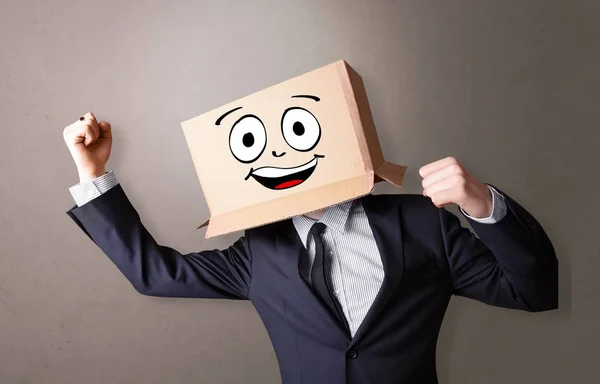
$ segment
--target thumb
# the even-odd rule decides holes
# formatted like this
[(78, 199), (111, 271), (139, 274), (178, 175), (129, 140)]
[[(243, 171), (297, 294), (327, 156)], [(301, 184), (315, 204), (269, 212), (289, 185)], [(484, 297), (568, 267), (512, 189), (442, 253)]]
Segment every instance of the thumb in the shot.
[(100, 136), (98, 137), (102, 138), (107, 139), (112, 139), (112, 128), (110, 123), (108, 122), (103, 121), (98, 124)]

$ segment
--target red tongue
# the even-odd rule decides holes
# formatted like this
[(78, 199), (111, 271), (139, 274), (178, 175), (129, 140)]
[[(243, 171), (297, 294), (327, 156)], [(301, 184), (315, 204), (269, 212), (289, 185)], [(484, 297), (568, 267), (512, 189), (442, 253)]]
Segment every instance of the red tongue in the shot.
[(289, 180), (291, 181), (287, 181), (276, 186), (275, 185), (275, 189), (281, 189), (288, 188), (299, 184), (303, 181), (301, 180)]

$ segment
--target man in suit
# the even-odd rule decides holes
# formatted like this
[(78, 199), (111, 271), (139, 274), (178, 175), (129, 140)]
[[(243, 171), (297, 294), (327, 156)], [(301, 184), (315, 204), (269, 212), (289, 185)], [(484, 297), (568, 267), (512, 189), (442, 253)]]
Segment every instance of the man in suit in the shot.
[[(244, 236), (227, 249), (182, 254), (171, 248), (157, 244), (148, 232), (112, 172), (104, 172), (112, 141), (111, 126), (88, 113), (64, 130), (64, 138), (78, 169), (80, 183), (70, 189), (77, 205), (67, 213), (117, 266), (139, 293), (150, 296), (244, 299), (251, 300), (264, 323), (274, 347), (284, 383), (437, 383), (435, 349), (440, 325), (452, 294), (473, 298), (491, 305), (530, 311), (543, 311), (558, 308), (557, 261), (553, 247), (541, 226), (526, 210), (499, 189), (479, 182), (451, 157), (424, 166), (420, 171), (423, 181), (423, 195), (370, 195), (301, 216), (245, 231)], [(461, 226), (458, 218), (442, 207), (456, 203), (480, 238)]]

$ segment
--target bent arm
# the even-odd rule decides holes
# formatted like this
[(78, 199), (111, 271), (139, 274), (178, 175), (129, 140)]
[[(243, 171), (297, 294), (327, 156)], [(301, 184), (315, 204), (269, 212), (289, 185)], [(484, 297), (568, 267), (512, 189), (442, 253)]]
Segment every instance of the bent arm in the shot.
[(251, 277), (251, 258), (247, 237), (242, 237), (227, 249), (206, 251), (196, 253), (182, 254), (171, 248), (157, 244), (142, 223), (138, 214), (128, 199), (120, 185), (115, 185), (105, 192), (82, 205), (66, 212), (89, 237), (113, 262), (131, 283), (137, 291), (144, 295), (178, 297), (248, 299)]
[(471, 225), (479, 238), (461, 225), (457, 217), (443, 209), (439, 210), (443, 239), (453, 278), (455, 294), (475, 299), (493, 305), (530, 311), (540, 311), (554, 309), (558, 307), (558, 263), (553, 246), (540, 224), (522, 207), (507, 195), (500, 192), (507, 203), (507, 213), (502, 219), (493, 224), (480, 223), (467, 217)]

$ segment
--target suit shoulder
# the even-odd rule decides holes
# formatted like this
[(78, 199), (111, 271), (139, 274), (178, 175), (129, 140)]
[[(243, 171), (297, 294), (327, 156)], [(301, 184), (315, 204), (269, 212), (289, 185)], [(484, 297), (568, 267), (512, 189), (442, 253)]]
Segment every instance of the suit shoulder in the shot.
[(273, 238), (274, 234), (281, 233), (290, 227), (288, 222), (292, 219), (287, 219), (285, 220), (277, 221), (272, 223), (268, 223), (263, 225), (247, 229), (244, 231), (244, 235), (249, 238), (250, 237), (255, 239), (260, 238)]
[[(404, 234), (404, 240), (417, 244), (437, 254), (442, 254), (439, 250), (441, 245), (440, 228), (440, 210), (432, 203), (430, 198), (421, 195), (411, 194), (391, 194), (389, 195), (374, 195), (366, 201), (364, 205), (365, 209), (375, 213), (382, 217), (390, 217), (390, 213), (398, 215), (400, 225)], [(396, 222), (393, 218), (391, 222)]]
[(431, 201), (431, 199), (425, 196), (416, 194), (380, 194), (378, 195), (369, 195), (369, 198), (373, 200), (376, 204), (389, 205), (394, 205), (398, 206), (402, 208), (413, 209), (419, 209), (435, 211), (437, 209)]
[(439, 220), (439, 209), (434, 205), (429, 197), (415, 194), (387, 194), (383, 195), (371, 195), (368, 205), (370, 209), (377, 211), (385, 211), (391, 209), (397, 209), (401, 217), (408, 222), (414, 224), (418, 222), (437, 223)]

